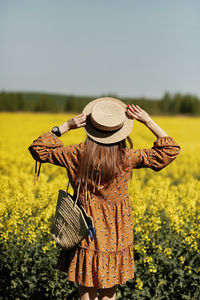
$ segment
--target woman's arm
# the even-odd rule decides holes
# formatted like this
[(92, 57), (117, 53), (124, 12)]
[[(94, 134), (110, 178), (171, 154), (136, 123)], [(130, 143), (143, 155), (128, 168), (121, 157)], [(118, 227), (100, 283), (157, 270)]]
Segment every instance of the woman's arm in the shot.
[(127, 113), (134, 119), (135, 119), (140, 122), (146, 125), (152, 132), (157, 138), (160, 137), (168, 136), (168, 134), (155, 123), (149, 115), (149, 114), (142, 109), (137, 105), (130, 104), (132, 105), (128, 105), (127, 109)]
[[(55, 134), (50, 131), (49, 131), (45, 133), (44, 133), (37, 138), (33, 142), (29, 147), (28, 149), (34, 159), (42, 163), (48, 162), (57, 165), (65, 167), (67, 166), (67, 162), (66, 162), (68, 154), (72, 151), (72, 146), (65, 146), (62, 142)], [(87, 116), (82, 114), (74, 117), (70, 119), (63, 124), (59, 126), (62, 135), (70, 130), (78, 128), (85, 126)]]
[(135, 106), (135, 108), (133, 104), (127, 106), (127, 111), (128, 115), (142, 123), (146, 125), (155, 135), (157, 139), (154, 143), (153, 147), (149, 149), (136, 149), (138, 150), (130, 149), (129, 152), (130, 154), (128, 158), (129, 159), (131, 168), (150, 168), (155, 171), (160, 171), (172, 162), (177, 156), (180, 152), (181, 146), (173, 139), (175, 138), (171, 137), (154, 122), (148, 114), (137, 105)]
[[(79, 160), (79, 154), (82, 144), (77, 145), (65, 146), (59, 138), (55, 134), (49, 131), (42, 134), (36, 139), (32, 143), (28, 148), (29, 152), (36, 161), (35, 170), (35, 179), (39, 179), (38, 178), (40, 171), (41, 163), (49, 163), (64, 167), (65, 167), (72, 172), (77, 160)], [(61, 135), (72, 129), (79, 128), (85, 126), (86, 122), (87, 115), (80, 115), (76, 116), (67, 121), (63, 124), (59, 126), (60, 132), (61, 130)], [(37, 174), (37, 162), (40, 163), (39, 167), (38, 176)], [(72, 163), (73, 160), (73, 165)]]
[(61, 135), (65, 133), (70, 130), (82, 127), (86, 125), (86, 121), (87, 115), (81, 114), (79, 115), (78, 115), (72, 118), (61, 125), (59, 127), (61, 134)]
[(152, 131), (154, 135), (156, 135), (157, 138), (160, 137), (168, 136), (168, 134), (162, 129), (151, 119), (146, 123), (144, 124)]

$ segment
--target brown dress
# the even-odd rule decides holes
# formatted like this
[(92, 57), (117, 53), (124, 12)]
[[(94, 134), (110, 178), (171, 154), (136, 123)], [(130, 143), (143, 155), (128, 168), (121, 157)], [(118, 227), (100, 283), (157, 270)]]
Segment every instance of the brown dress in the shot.
[[(94, 189), (95, 183), (91, 183), (88, 187), (87, 206), (87, 213), (93, 217), (96, 232), (92, 242), (89, 236), (85, 239), (76, 247), (68, 252), (62, 250), (58, 259), (56, 268), (66, 272), (68, 280), (87, 287), (109, 288), (117, 284), (123, 284), (134, 277), (135, 268), (134, 263), (134, 249), (133, 228), (132, 209), (128, 191), (128, 183), (132, 169), (145, 168), (150, 168), (155, 171), (159, 171), (168, 165), (176, 158), (180, 151), (180, 147), (172, 137), (167, 136), (163, 137), (159, 137), (154, 143), (153, 147), (149, 149), (127, 149), (127, 154), (129, 162), (129, 166), (117, 177), (113, 181), (110, 185), (100, 185)], [(76, 145), (65, 146), (57, 136), (51, 132), (47, 132), (38, 137), (31, 145), (28, 149), (35, 160), (44, 163), (49, 163), (61, 166), (66, 168), (68, 173), (69, 179), (73, 187), (75, 181), (77, 168), (84, 148), (84, 142)], [(83, 206), (85, 194), (80, 194)]]

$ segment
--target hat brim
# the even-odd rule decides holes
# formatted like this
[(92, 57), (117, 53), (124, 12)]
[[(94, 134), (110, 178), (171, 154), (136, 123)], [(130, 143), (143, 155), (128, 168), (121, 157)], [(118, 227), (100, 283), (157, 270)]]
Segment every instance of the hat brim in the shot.
[[(109, 144), (118, 142), (126, 138), (131, 132), (133, 128), (133, 120), (126, 112), (126, 104), (119, 100), (115, 98), (108, 97), (104, 97), (102, 98), (98, 98), (88, 103), (85, 107), (82, 113), (88, 115), (87, 119), (87, 123), (84, 129), (87, 135), (92, 139), (97, 142), (105, 144)], [(101, 101), (101, 100), (105, 100), (114, 101), (114, 102), (119, 104), (123, 107), (125, 114), (125, 120), (123, 125), (120, 129), (113, 131), (104, 131), (96, 129), (92, 124), (90, 119), (90, 115), (93, 107), (96, 102)]]

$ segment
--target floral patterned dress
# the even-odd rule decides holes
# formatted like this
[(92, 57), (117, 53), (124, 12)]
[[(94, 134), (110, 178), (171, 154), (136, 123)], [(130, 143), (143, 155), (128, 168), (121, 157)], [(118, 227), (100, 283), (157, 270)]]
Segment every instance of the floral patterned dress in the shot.
[[(154, 143), (153, 147), (149, 149), (127, 149), (127, 153), (129, 165), (119, 176), (114, 179), (110, 185), (103, 185), (95, 186), (95, 182), (88, 185), (87, 198), (87, 207), (84, 206), (85, 193), (80, 194), (80, 199), (88, 214), (93, 217), (96, 232), (92, 241), (89, 236), (83, 240), (78, 246), (68, 251), (62, 250), (58, 259), (56, 268), (66, 272), (68, 280), (75, 282), (80, 285), (89, 287), (108, 288), (118, 284), (123, 284), (134, 277), (135, 270), (134, 261), (134, 246), (133, 229), (132, 208), (129, 197), (128, 188), (128, 183), (132, 169), (145, 168), (150, 168), (155, 171), (159, 171), (168, 165), (176, 158), (180, 151), (180, 147), (172, 137), (168, 136), (164, 136), (157, 139)], [(84, 149), (84, 143), (73, 145), (65, 146), (59, 138), (51, 132), (46, 132), (39, 136), (28, 148), (33, 158), (37, 161), (43, 163), (50, 163), (66, 168), (71, 184), (75, 188), (74, 184), (79, 163), (81, 158), (81, 154)]]

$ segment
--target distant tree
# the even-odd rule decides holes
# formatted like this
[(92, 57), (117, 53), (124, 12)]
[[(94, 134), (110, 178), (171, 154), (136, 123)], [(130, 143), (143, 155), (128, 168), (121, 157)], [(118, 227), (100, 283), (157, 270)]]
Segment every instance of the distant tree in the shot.
[(173, 98), (170, 105), (170, 112), (174, 113), (172, 114), (176, 114), (180, 113), (181, 109), (182, 99), (182, 95), (180, 93), (176, 93)]
[(194, 115), (200, 114), (200, 99), (199, 101), (198, 97), (194, 96), (192, 98), (191, 109), (191, 113)]
[(82, 112), (84, 108), (88, 103), (94, 99), (94, 98), (83, 97), (81, 100), (80, 98), (78, 102), (77, 100), (78, 104), (78, 111), (81, 112)]
[(21, 94), (19, 93), (7, 93), (3, 92), (1, 93), (0, 94), (0, 110), (9, 111), (14, 111), (23, 110), (24, 108), (24, 102)]
[(170, 92), (165, 92), (160, 102), (160, 105), (161, 111), (166, 113), (169, 112), (169, 109), (171, 101), (171, 97), (169, 93)]
[(18, 93), (16, 97), (17, 97), (17, 106), (18, 110), (22, 111), (25, 110), (25, 103), (23, 97), (21, 93)]
[(5, 92), (1, 92), (0, 95), (0, 111), (5, 111), (7, 109), (6, 105)]
[(42, 95), (38, 100), (35, 106), (35, 111), (39, 111), (43, 112), (41, 111), (53, 112), (57, 112), (59, 110), (59, 106), (55, 100), (54, 100), (50, 97), (46, 95)]
[(65, 111), (69, 112), (77, 110), (76, 109), (75, 96), (71, 96), (71, 95), (67, 97), (64, 109), (65, 109)]
[[(10, 111), (12, 112), (24, 110), (27, 111), (38, 111), (55, 112), (63, 110), (69, 112), (81, 112), (87, 104), (87, 103), (96, 98), (89, 96), (72, 96), (74, 95), (64, 96), (57, 95), (52, 96), (47, 94), (29, 93), (14, 93), (16, 92), (8, 93), (3, 90), (0, 94), (0, 111)], [(151, 114), (167, 113), (175, 115), (176, 114), (183, 114), (200, 115), (200, 100), (197, 96), (189, 94), (184, 95), (179, 93), (173, 94), (175, 95), (170, 95), (169, 92), (166, 92), (160, 100), (145, 98), (146, 97), (130, 98), (119, 98), (127, 104), (138, 104), (142, 109), (146, 110)], [(100, 97), (107, 96), (111, 97), (118, 98), (118, 96), (113, 94), (103, 95), (99, 96)]]
[(18, 103), (17, 94), (15, 93), (10, 93), (6, 94), (6, 102), (7, 110), (10, 111), (17, 111), (18, 109)]
[(186, 113), (197, 114), (199, 111), (199, 101), (195, 96), (188, 94), (187, 94), (183, 96), (182, 99), (180, 110), (181, 113)]
[(152, 100), (152, 113), (156, 114), (160, 114), (161, 112), (160, 101), (158, 100)]
[(140, 104), (138, 105), (141, 105), (141, 108), (148, 111), (148, 113), (151, 113), (149, 114), (153, 113), (152, 101), (149, 100), (143, 97), (139, 99), (140, 103), (139, 101)]

